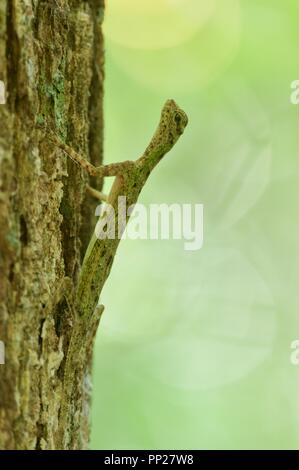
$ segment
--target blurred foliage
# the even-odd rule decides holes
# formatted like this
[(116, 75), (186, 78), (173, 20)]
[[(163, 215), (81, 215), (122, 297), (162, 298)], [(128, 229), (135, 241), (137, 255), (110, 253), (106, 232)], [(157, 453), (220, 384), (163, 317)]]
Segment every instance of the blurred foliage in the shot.
[(168, 449), (213, 448), (297, 448), (299, 440), (299, 369), (290, 364), (290, 342), (299, 337), (299, 302), (297, 293), (299, 274), (298, 238), (298, 126), (299, 108), (290, 104), (290, 82), (299, 78), (298, 25), (299, 3), (294, 0), (212, 0), (109, 0), (106, 13), (106, 82), (105, 113), (106, 131), (105, 154), (106, 162), (135, 158), (143, 151), (157, 122), (161, 106), (166, 98), (174, 98), (188, 113), (190, 121), (187, 131), (174, 150), (161, 163), (151, 177), (139, 200), (145, 204), (181, 202), (203, 203), (205, 208), (204, 247), (198, 252), (184, 252), (182, 241), (123, 240), (101, 300), (106, 307), (97, 339), (94, 372), (92, 447), (96, 449), (143, 448)]

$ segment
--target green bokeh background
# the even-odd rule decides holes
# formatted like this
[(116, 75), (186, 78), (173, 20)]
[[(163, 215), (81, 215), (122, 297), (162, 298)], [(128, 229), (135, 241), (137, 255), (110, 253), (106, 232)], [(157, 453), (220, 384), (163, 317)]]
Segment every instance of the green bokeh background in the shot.
[(290, 104), (291, 82), (299, 77), (299, 4), (296, 0), (113, 0), (108, 0), (106, 11), (105, 160), (111, 162), (138, 157), (144, 149), (158, 120), (161, 107), (166, 98), (174, 98), (189, 114), (189, 126), (175, 149), (164, 159), (151, 176), (140, 198), (141, 203), (204, 203), (204, 247), (199, 251), (184, 251), (183, 241), (123, 240), (101, 299), (106, 307), (97, 338), (95, 359), (91, 446), (95, 449), (224, 449), (299, 448), (299, 368), (290, 363), (290, 343), (299, 337), (299, 313), (298, 196), (299, 192), (298, 129), (299, 107)]

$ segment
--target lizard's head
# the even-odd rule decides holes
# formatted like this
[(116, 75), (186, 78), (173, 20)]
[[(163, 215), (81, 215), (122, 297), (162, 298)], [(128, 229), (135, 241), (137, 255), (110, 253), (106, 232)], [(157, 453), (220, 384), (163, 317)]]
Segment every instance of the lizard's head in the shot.
[(171, 100), (167, 100), (162, 110), (161, 116), (161, 120), (160, 125), (165, 128), (168, 132), (170, 138), (173, 137), (173, 140), (177, 140), (177, 139), (183, 132), (188, 123), (188, 118), (185, 112), (178, 106), (174, 100), (170, 99)]
[(185, 112), (176, 104), (174, 100), (167, 100), (162, 109), (160, 121), (155, 133), (151, 141), (144, 154), (145, 157), (154, 165), (161, 160), (161, 159), (173, 146), (182, 134), (188, 123), (188, 118)]

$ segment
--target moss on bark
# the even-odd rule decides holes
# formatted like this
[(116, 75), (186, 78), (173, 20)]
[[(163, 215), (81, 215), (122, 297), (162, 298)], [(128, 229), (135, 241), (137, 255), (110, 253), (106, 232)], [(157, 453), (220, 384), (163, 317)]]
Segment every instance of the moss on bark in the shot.
[[(92, 230), (94, 203), (85, 194), (86, 177), (79, 168), (37, 131), (37, 124), (47, 123), (71, 145), (96, 165), (102, 161), (103, 44), (101, 26), (103, 15), (103, 0), (52, 0), (3, 0), (0, 4), (0, 78), (6, 85), (7, 103), (0, 106), (0, 336), (6, 347), (6, 364), (0, 366), (0, 449), (75, 449), (88, 447), (88, 429), (90, 353), (78, 358), (78, 375), (77, 388), (71, 402), (71, 416), (65, 417), (60, 407), (62, 394), (65, 358), (72, 329), (72, 313), (65, 298), (59, 295), (66, 277), (71, 278), (67, 285), (70, 292), (76, 281), (82, 257)], [(61, 432), (61, 423), (66, 423), (62, 437)]]

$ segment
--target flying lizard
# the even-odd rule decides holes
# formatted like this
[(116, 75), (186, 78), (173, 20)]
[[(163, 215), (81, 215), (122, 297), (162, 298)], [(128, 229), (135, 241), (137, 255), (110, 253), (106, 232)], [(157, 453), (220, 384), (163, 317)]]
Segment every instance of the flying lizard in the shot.
[[(133, 205), (137, 202), (139, 195), (149, 176), (154, 168), (167, 152), (169, 152), (182, 134), (188, 122), (187, 114), (172, 100), (167, 100), (162, 110), (159, 124), (149, 144), (141, 157), (134, 161), (126, 161), (104, 165), (98, 167), (94, 166), (55, 135), (51, 134), (51, 138), (55, 145), (65, 152), (71, 159), (77, 163), (92, 176), (109, 177), (115, 177), (110, 193), (107, 197), (100, 194), (99, 197), (107, 201), (114, 210), (116, 225), (118, 220), (118, 197), (125, 195), (127, 206)], [(101, 291), (110, 272), (120, 239), (120, 237), (102, 239), (94, 232), (89, 244), (85, 255), (75, 296), (75, 310), (80, 317), (87, 318), (91, 316), (97, 304)], [(91, 193), (97, 194), (95, 190), (90, 189)], [(128, 223), (129, 215), (125, 222)]]
[[(121, 236), (111, 237), (101, 237), (101, 233), (95, 230), (87, 248), (81, 269), (77, 286), (71, 296), (69, 307), (73, 316), (71, 321), (72, 325), (64, 366), (63, 395), (61, 405), (61, 420), (58, 431), (58, 441), (61, 448), (65, 448), (67, 436), (66, 430), (70, 423), (72, 399), (76, 394), (79, 386), (78, 381), (88, 382), (88, 368), (81, 365), (90, 363), (88, 359), (104, 307), (98, 303), (102, 289), (109, 275)], [(170, 151), (184, 131), (188, 121), (187, 115), (178, 106), (174, 100), (168, 100), (163, 107), (158, 126), (149, 144), (142, 155), (136, 161), (126, 161), (95, 167), (71, 147), (65, 143), (52, 131), (46, 132), (53, 144), (65, 153), (92, 176), (106, 177), (110, 176), (115, 178), (109, 194), (105, 196), (92, 188), (88, 187), (90, 193), (99, 197), (106, 202), (102, 216), (104, 216), (106, 205), (113, 208), (113, 214), (115, 225), (119, 225), (120, 216), (118, 203), (119, 197), (126, 198), (127, 207), (135, 205), (140, 193), (154, 167), (158, 164), (165, 154)], [(125, 219), (122, 224), (124, 229), (131, 213), (126, 212)]]

